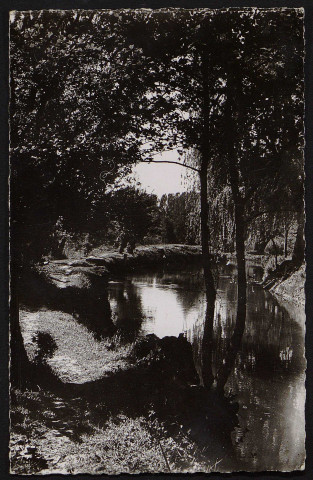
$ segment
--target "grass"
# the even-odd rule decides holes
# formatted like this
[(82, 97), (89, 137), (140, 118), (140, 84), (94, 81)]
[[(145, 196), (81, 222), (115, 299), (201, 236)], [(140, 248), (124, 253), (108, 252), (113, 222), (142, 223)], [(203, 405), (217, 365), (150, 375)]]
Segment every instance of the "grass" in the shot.
[[(150, 397), (145, 388), (135, 390), (137, 395), (148, 395), (149, 400), (140, 397), (129, 406), (126, 399), (115, 397), (114, 388), (111, 397), (100, 385), (99, 396), (83, 393), (75, 389), (58, 390), (58, 395), (36, 387), (36, 391), (13, 391), (11, 406), (11, 431), (10, 454), (11, 474), (46, 474), (50, 473), (73, 474), (81, 473), (98, 474), (177, 472), (210, 472), (212, 468), (203, 447), (199, 446), (181, 426), (176, 416), (178, 405), (176, 395), (172, 406), (161, 412), (162, 417), (149, 410), (154, 393)], [(83, 383), (109, 375), (113, 386), (117, 380), (110, 374), (122, 370), (133, 370), (139, 354), (141, 364), (157, 361), (159, 350), (157, 346), (150, 352), (145, 343), (130, 343), (125, 345), (117, 335), (105, 340), (96, 340), (93, 334), (70, 315), (59, 311), (42, 310), (34, 312), (23, 310), (20, 317), (23, 336), (29, 357), (33, 360), (40, 358), (47, 362), (64, 382)], [(160, 392), (162, 404), (164, 397)]]
[[(285, 258), (283, 255), (277, 257), (278, 271), (276, 269), (275, 256), (270, 256), (264, 260), (263, 269), (264, 267), (263, 282), (267, 282), (268, 280), (272, 280), (272, 284), (270, 284), (270, 291), (282, 299), (295, 304), (296, 305), (305, 306), (305, 282), (306, 278), (305, 267), (305, 263), (299, 267), (292, 263), (292, 257)], [(286, 261), (289, 262), (288, 269), (284, 271), (279, 271), (280, 265)]]
[(305, 306), (305, 281), (306, 277), (305, 270), (305, 265), (303, 265), (293, 273), (287, 278), (285, 280), (281, 281), (271, 289), (271, 292), (281, 297), (286, 300), (298, 305)]
[[(165, 424), (160, 422), (153, 411), (146, 414), (131, 417), (121, 413), (113, 416), (108, 411), (106, 418), (98, 421), (95, 412), (85, 410), (88, 406), (81, 402), (70, 401), (65, 403), (61, 399), (47, 392), (15, 392), (16, 397), (11, 410), (11, 441), (10, 446), (11, 474), (44, 474), (48, 473), (75, 474), (79, 473), (100, 474), (177, 472), (210, 472), (212, 468), (205, 455), (178, 425), (175, 434), (170, 434)], [(63, 420), (64, 428), (54, 426), (62, 417), (62, 406), (65, 410)]]
[(70, 315), (60, 311), (41, 310), (34, 312), (23, 310), (20, 314), (21, 327), (26, 349), (30, 358), (34, 359), (37, 353), (37, 345), (35, 338), (38, 332), (50, 335), (57, 347), (51, 357), (47, 359), (47, 363), (63, 382), (80, 384), (89, 381), (97, 380), (118, 371), (129, 367), (132, 344), (124, 345), (118, 344), (118, 338), (114, 338), (97, 341), (94, 336), (85, 326), (80, 324)]

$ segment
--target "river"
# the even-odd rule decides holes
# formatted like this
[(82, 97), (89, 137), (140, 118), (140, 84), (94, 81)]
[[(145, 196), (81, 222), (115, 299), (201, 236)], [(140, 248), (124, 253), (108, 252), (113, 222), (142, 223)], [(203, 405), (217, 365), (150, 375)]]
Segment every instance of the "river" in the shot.
[[(306, 365), (304, 355), (305, 313), (301, 307), (296, 308), (280, 303), (258, 284), (262, 276), (262, 268), (247, 263), (248, 287), (246, 325), (241, 347), (231, 374), (226, 385), (226, 395), (232, 395), (239, 405), (238, 424), (230, 436), (235, 454), (231, 465), (227, 464), (227, 468), (234, 470), (287, 470), (300, 468), (305, 457), (305, 426), (304, 413), (305, 391), (304, 381)], [(192, 266), (181, 271), (161, 270), (152, 273), (143, 271), (110, 281), (108, 289), (114, 324), (130, 340), (139, 336), (153, 333), (159, 337), (185, 335), (192, 345), (197, 369), (201, 373), (201, 350), (205, 313), (205, 296), (202, 283), (202, 276), (198, 267)], [(214, 371), (222, 364), (236, 321), (236, 267), (229, 262), (220, 271), (214, 322)], [(219, 467), (223, 469), (223, 461)]]

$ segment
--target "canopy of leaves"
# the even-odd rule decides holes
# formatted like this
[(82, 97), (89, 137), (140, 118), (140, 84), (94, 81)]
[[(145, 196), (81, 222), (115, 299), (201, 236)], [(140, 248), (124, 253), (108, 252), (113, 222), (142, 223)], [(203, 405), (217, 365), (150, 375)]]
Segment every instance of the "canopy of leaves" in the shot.
[[(71, 228), (85, 229), (101, 211), (106, 214), (104, 199), (108, 186), (140, 159), (151, 160), (153, 153), (167, 149), (193, 148), (202, 153), (204, 143), (208, 144), (211, 163), (210, 174), (214, 179), (211, 199), (218, 186), (225, 187), (229, 178), (225, 174), (227, 137), (230, 117), (234, 126), (233, 162), (240, 173), (241, 192), (247, 203), (246, 212), (288, 199), (297, 210), (296, 199), (301, 199), (303, 171), (303, 12), (296, 9), (193, 9), (86, 11), (82, 10), (17, 12), (12, 14), (10, 34), (11, 92), (12, 220), (26, 229), (32, 225), (52, 224), (62, 215)], [(299, 180), (291, 185), (290, 175)], [(202, 163), (200, 154), (196, 161)]]

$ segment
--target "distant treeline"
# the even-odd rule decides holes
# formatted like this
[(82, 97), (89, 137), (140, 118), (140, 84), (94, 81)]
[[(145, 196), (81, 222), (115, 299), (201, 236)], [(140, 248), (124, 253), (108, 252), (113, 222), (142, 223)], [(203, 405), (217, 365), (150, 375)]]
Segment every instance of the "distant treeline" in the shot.
[[(156, 195), (150, 194), (137, 187), (126, 187), (109, 194), (103, 204), (103, 210), (94, 220), (93, 225), (88, 225), (89, 231), (77, 234), (65, 229), (61, 218), (57, 223), (46, 251), (54, 256), (62, 256), (70, 251), (83, 250), (82, 254), (87, 254), (91, 248), (105, 245), (118, 249), (121, 233), (125, 231), (135, 238), (136, 244), (176, 243), (181, 244), (197, 245), (201, 244), (200, 233), (200, 205), (198, 192), (194, 191), (172, 194), (165, 194), (159, 199)], [(286, 211), (265, 212), (252, 218), (248, 223), (245, 240), (247, 251), (254, 252), (258, 254), (270, 253), (288, 256), (292, 254), (296, 237), (297, 227), (297, 216), (292, 210)], [(212, 226), (210, 230), (211, 247), (212, 251), (234, 252), (235, 248), (234, 233), (235, 229), (230, 191), (226, 187), (221, 193), (209, 201), (210, 215), (212, 219)]]

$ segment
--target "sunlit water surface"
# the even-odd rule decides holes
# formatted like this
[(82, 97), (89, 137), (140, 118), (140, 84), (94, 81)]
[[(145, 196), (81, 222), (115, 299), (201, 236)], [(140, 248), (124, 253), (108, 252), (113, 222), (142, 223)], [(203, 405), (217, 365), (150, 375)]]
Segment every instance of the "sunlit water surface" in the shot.
[[(248, 264), (247, 271), (249, 281), (246, 325), (241, 347), (232, 372), (226, 386), (226, 393), (234, 395), (239, 405), (238, 419), (239, 425), (232, 433), (232, 442), (236, 454), (232, 470), (287, 470), (300, 468), (305, 458), (305, 433), (304, 418), (305, 386), (304, 330), (305, 316), (304, 309), (281, 304), (258, 284), (262, 274), (261, 268)], [(201, 273), (197, 267), (192, 267), (187, 271), (174, 272), (160, 271), (154, 273), (142, 272), (109, 282), (109, 298), (115, 325), (131, 339), (137, 336), (153, 333), (159, 337), (185, 335), (193, 346), (196, 368), (201, 372), (201, 346), (206, 306)], [(215, 370), (223, 361), (236, 320), (236, 271), (234, 265), (226, 265), (220, 274), (214, 321), (214, 366)]]

